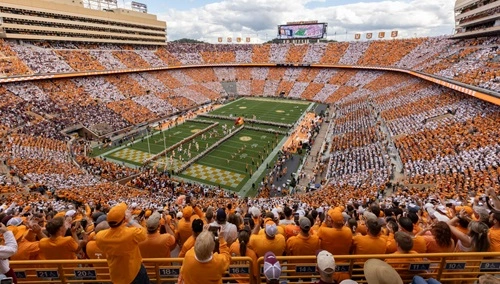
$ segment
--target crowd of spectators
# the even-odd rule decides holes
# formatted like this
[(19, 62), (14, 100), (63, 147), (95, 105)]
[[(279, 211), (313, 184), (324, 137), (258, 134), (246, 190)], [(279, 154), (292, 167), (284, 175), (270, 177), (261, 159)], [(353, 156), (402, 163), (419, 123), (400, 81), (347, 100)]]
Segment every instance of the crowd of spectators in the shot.
[[(119, 202), (126, 202), (145, 227), (153, 211), (172, 213), (171, 224), (178, 245), (182, 247), (180, 228), (183, 218), (190, 221), (195, 206), (202, 210), (196, 213), (207, 225), (227, 213), (229, 222), (241, 229), (245, 216), (255, 221), (256, 232), (260, 229), (259, 216), (263, 217), (263, 234), (271, 234), (265, 226), (280, 226), (281, 220), (299, 231), (307, 221), (294, 223), (290, 217), (294, 212), (309, 219), (309, 227), (321, 238), (327, 239), (329, 229), (339, 227), (352, 233), (342, 246), (352, 253), (365, 253), (358, 244), (363, 235), (375, 237), (384, 244), (382, 252), (394, 252), (399, 238), (395, 231), (424, 235), (425, 249), (417, 252), (431, 252), (437, 242), (442, 251), (462, 250), (483, 251), (488, 246), (469, 242), (453, 228), (473, 234), (478, 230), (490, 233), (490, 248), (498, 252), (498, 213), (491, 214), (491, 221), (484, 217), (485, 207), (477, 198), (489, 196), (494, 201), (500, 190), (499, 108), (494, 105), (409, 76), (380, 72), (278, 68), (234, 68), (224, 67), (137, 74), (128, 74), (33, 82), (9, 83), (0, 87), (0, 132), (13, 132), (1, 137), (1, 158), (9, 172), (0, 174), (0, 192), (10, 194), (2, 197), (4, 212), (20, 217), (23, 210), (9, 210), (9, 204), (32, 207), (24, 213), (43, 211), (43, 217), (62, 213), (73, 218), (77, 212), (91, 224), (98, 221), (89, 213), (103, 212)], [(239, 95), (277, 95), (284, 90), (287, 97), (313, 99), (322, 102), (333, 102), (334, 113), (327, 183), (320, 189), (297, 195), (286, 195), (269, 199), (269, 190), (261, 191), (259, 197), (247, 200), (215, 187), (177, 181), (165, 173), (150, 169), (135, 170), (94, 158), (76, 156), (77, 165), (72, 161), (62, 128), (78, 122), (90, 128), (103, 122), (115, 130), (168, 115), (175, 111), (216, 100), (225, 91), (219, 81), (236, 81)], [(355, 65), (391, 65), (423, 71), (494, 89), (498, 89), (498, 49), (490, 46), (498, 43), (498, 37), (487, 39), (454, 41), (444, 38), (413, 39), (393, 42), (387, 41), (308, 45), (223, 45), (219, 46), (180, 44), (156, 49), (140, 49), (133, 46), (81, 46), (90, 51), (75, 51), (71, 44), (2, 43), (2, 53), (19, 57), (35, 73), (69, 72), (75, 70), (117, 69), (156, 66), (164, 66), (166, 60), (176, 60), (183, 64), (221, 63), (226, 61), (247, 62), (316, 62)], [(394, 173), (388, 137), (393, 141), (403, 167), (402, 178), (393, 188), (393, 192), (384, 194)], [(44, 195), (22, 192), (25, 184), (41, 185), (51, 190)], [(125, 186), (109, 182), (136, 175)], [(449, 232), (447, 242), (437, 241), (438, 232)], [(453, 234), (461, 246), (449, 246)], [(413, 228), (404, 217), (395, 218), (403, 212), (407, 213)], [(340, 253), (325, 243), (325, 248), (335, 255)], [(293, 251), (284, 242), (281, 253)], [(283, 225), (283, 239), (291, 239)], [(182, 202), (183, 197), (190, 196), (192, 202)], [(17, 65), (16, 72), (24, 72), (22, 65)], [(274, 174), (284, 170), (277, 165)], [(389, 225), (381, 230), (380, 223)], [(21, 183), (13, 185), (16, 177)]]
[[(382, 66), (393, 66), (412, 69), (442, 76), (477, 86), (498, 90), (498, 38), (454, 40), (444, 37), (430, 37), (409, 39), (364, 41), (333, 43), (304, 44), (300, 45), (292, 44), (242, 45), (174, 44), (153, 48), (141, 48), (137, 46), (100, 45), (38, 42), (26, 42), (20, 45), (13, 41), (2, 42), (2, 52), (9, 56), (12, 67), (6, 73), (19, 74), (65, 72), (91, 70), (161, 67), (171, 65), (215, 64), (220, 63), (313, 63)], [(77, 45), (84, 50), (76, 50)]]

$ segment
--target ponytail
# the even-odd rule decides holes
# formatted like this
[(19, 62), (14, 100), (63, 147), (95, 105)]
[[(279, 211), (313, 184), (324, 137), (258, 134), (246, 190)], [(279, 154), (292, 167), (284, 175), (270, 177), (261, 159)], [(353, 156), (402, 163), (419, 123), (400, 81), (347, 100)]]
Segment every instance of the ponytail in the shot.
[(240, 256), (246, 256), (247, 247), (250, 237), (249, 231), (244, 229), (239, 232), (238, 241), (239, 239), (240, 249)]

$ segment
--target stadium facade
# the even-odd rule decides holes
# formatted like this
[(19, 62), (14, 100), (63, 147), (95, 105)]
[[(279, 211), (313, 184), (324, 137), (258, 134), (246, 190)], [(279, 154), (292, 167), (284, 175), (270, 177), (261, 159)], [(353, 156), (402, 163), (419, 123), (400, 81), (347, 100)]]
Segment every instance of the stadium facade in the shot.
[(89, 9), (84, 7), (83, 2), (71, 0), (52, 0), (48, 1), (38, 0), (29, 1), (25, 0), (1, 0), (0, 5), (0, 38), (30, 40), (45, 40), (102, 43), (152, 45), (161, 45), (166, 43), (166, 22), (157, 20), (155, 15), (119, 8), (100, 10)]
[(468, 37), (475, 37), (488, 36), (498, 34), (500, 34), (500, 1), (482, 0), (457, 0), (455, 6), (455, 38)]

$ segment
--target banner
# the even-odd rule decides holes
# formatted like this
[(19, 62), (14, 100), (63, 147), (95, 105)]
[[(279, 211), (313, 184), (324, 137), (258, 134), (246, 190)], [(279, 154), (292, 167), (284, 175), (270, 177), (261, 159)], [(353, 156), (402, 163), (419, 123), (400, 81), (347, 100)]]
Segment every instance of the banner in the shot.
[(367, 33), (366, 35), (366, 39), (371, 39), (372, 37), (372, 33)]
[(223, 42), (223, 38), (222, 37), (218, 37), (218, 42), (221, 43)]
[(385, 32), (379, 32), (378, 34), (378, 38), (384, 38), (385, 36)]
[(359, 40), (361, 38), (361, 34), (357, 33), (356, 33), (354, 38), (356, 39), (354, 40)]
[(393, 38), (398, 36), (398, 31), (396, 30), (391, 32), (391, 37), (393, 37)]
[(241, 42), (241, 37), (237, 37), (236, 41), (239, 43)]
[(250, 37), (246, 37), (246, 41), (248, 44), (251, 40), (251, 38)]
[(227, 37), (227, 42), (232, 42), (232, 37)]

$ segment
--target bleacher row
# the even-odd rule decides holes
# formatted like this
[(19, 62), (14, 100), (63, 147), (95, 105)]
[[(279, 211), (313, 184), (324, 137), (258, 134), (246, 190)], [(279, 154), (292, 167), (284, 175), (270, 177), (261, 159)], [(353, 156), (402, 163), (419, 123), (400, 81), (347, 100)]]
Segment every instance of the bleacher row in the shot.
[(247, 45), (176, 44), (170, 44), (165, 47), (151, 47), (123, 46), (107, 44), (99, 45), (76, 43), (64, 43), (30, 42), (0, 41), (0, 49), (3, 59), (0, 63), (0, 73), (7, 76), (85, 71), (114, 70), (129, 68), (145, 68), (186, 65), (265, 63), (331, 64), (369, 66), (399, 67), (450, 78), (464, 83), (497, 91), (500, 90), (498, 79), (500, 75), (498, 46), (499, 38), (451, 40), (445, 37), (431, 37), (408, 39), (362, 42), (322, 43), (305, 45), (283, 44)]

